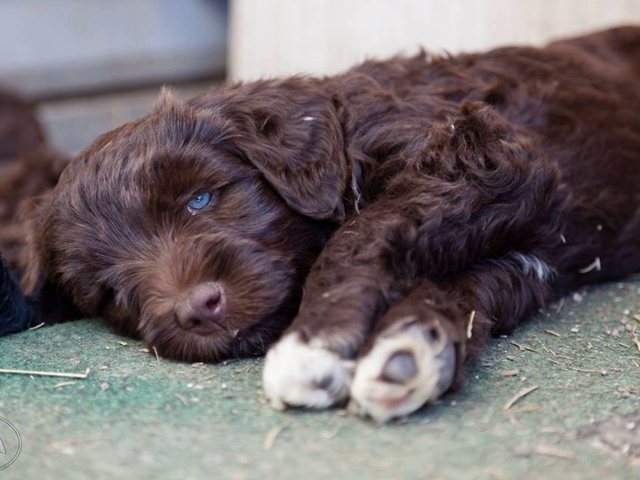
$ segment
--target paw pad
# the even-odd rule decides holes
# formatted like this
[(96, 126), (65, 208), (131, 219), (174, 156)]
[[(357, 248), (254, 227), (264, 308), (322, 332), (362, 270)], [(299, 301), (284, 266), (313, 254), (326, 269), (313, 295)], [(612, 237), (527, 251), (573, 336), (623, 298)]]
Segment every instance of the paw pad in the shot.
[(391, 355), (384, 365), (380, 376), (380, 380), (388, 383), (405, 384), (416, 376), (418, 369), (413, 354), (408, 351), (400, 351)]
[(451, 386), (456, 366), (455, 346), (436, 319), (428, 323), (412, 318), (404, 322), (400, 322), (378, 336), (371, 350), (358, 361), (351, 389), (351, 410), (380, 422), (411, 413), (443, 394)]

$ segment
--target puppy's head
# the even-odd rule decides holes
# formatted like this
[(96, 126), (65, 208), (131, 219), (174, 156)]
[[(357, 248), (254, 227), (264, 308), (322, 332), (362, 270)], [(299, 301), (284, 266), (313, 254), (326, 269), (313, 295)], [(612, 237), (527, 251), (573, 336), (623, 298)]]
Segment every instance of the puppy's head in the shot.
[(31, 228), (32, 265), (24, 281), (28, 290), (48, 281), (70, 296), (83, 314), (104, 316), (121, 331), (140, 336), (164, 356), (191, 361), (214, 361), (228, 356), (258, 354), (285, 328), (297, 310), (303, 279), (323, 244), (325, 235), (343, 215), (342, 197), (347, 177), (340, 130), (332, 102), (305, 79), (232, 86), (182, 102), (165, 90), (153, 114), (104, 135), (72, 161), (54, 190), (33, 205)]

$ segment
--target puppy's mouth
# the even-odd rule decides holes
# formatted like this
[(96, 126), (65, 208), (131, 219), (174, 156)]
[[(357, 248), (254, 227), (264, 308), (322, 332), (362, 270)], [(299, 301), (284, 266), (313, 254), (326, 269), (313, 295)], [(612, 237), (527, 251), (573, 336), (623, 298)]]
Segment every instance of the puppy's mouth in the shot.
[(297, 303), (295, 299), (289, 302), (285, 302), (275, 311), (261, 315), (247, 315), (233, 311), (234, 302), (231, 298), (226, 306), (227, 313), (223, 318), (185, 328), (178, 322), (174, 313), (149, 319), (139, 331), (145, 344), (164, 358), (188, 362), (217, 362), (230, 358), (262, 355), (277, 338), (290, 322), (297, 309)]
[(143, 333), (143, 341), (150, 349), (154, 349), (161, 357), (180, 361), (203, 362), (216, 362), (229, 356), (233, 349), (234, 340), (228, 329), (219, 324), (203, 326), (201, 332), (197, 326), (187, 330), (183, 328), (174, 322), (164, 322), (156, 321), (153, 325), (149, 325)]
[(223, 325), (212, 320), (207, 320), (202, 322), (198, 322), (195, 326), (192, 327), (187, 330), (193, 334), (206, 337), (212, 335), (222, 332), (228, 332), (226, 328)]

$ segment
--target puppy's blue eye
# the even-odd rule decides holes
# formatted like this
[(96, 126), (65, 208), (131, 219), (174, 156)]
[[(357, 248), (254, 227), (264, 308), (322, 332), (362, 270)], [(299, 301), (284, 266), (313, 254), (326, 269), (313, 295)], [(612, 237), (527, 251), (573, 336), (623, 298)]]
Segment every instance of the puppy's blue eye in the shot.
[(192, 213), (194, 213), (199, 210), (201, 210), (210, 204), (212, 196), (211, 192), (206, 192), (199, 194), (190, 200), (187, 206), (188, 210)]

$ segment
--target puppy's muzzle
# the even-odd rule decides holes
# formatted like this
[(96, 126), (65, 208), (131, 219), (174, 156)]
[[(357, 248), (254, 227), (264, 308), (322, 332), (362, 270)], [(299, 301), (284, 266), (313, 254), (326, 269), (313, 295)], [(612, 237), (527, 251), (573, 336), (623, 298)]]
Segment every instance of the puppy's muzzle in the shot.
[(176, 308), (176, 319), (179, 325), (184, 329), (199, 335), (207, 335), (226, 330), (224, 326), (224, 319), (227, 308), (227, 299), (221, 286), (215, 282), (205, 282), (197, 285), (190, 290), (182, 300), (177, 303)]

